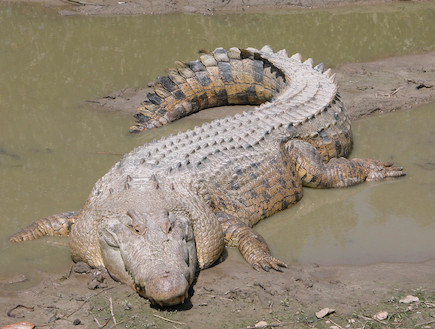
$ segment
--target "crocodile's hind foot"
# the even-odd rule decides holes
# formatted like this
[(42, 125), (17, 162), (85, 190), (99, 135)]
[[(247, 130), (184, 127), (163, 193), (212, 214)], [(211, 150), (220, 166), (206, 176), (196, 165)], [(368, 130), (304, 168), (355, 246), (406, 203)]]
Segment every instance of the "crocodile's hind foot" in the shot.
[(391, 162), (385, 162), (373, 159), (359, 159), (333, 158), (328, 162), (324, 162), (320, 153), (315, 147), (306, 141), (298, 140), (292, 140), (287, 143), (286, 147), (292, 160), (295, 164), (304, 186), (320, 188), (346, 187), (358, 184), (367, 181), (380, 181), (392, 177), (398, 177), (406, 175), (402, 167), (393, 167)]
[(398, 177), (406, 175), (406, 173), (403, 169), (403, 167), (394, 167), (392, 162), (384, 162), (379, 160), (371, 159), (360, 159), (356, 158), (351, 161), (365, 168), (367, 172), (367, 176), (366, 181), (380, 181), (390, 177)]

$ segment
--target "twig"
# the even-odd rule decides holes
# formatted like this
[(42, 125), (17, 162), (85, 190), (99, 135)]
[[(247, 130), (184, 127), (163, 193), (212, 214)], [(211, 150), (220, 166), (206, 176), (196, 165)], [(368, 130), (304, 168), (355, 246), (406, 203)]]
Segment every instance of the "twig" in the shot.
[(335, 322), (330, 318), (328, 318), (328, 320), (340, 329), (344, 329), (344, 328)]
[(107, 325), (110, 321), (110, 317), (105, 323), (104, 325), (99, 328), (100, 329), (101, 329), (107, 326)]
[(105, 4), (100, 4), (87, 2), (83, 1), (75, 0), (64, 0), (64, 1), (80, 5), (81, 5), (85, 6), (84, 5), (101, 6), (105, 6)]
[(283, 322), (269, 323), (266, 325), (260, 327), (252, 326), (248, 326), (247, 329), (269, 328), (286, 326), (289, 325), (294, 325), (298, 323), (299, 322), (295, 322), (291, 321), (289, 322)]
[(92, 312), (89, 313), (93, 316), (94, 320), (97, 324), (99, 329), (101, 329), (105, 327), (110, 321), (111, 320), (110, 318), (106, 321), (104, 325), (101, 325), (98, 320)]
[(380, 323), (386, 325), (387, 325), (387, 323), (383, 321), (373, 318), (368, 317), (361, 315), (356, 314), (356, 316), (362, 318), (366, 320), (379, 322)]
[(403, 86), (398, 88), (397, 88), (388, 95), (392, 96), (395, 95), (398, 91), (404, 88)]
[(66, 275), (65, 276), (66, 280), (67, 278), (68, 280), (71, 275), (73, 269), (73, 265), (71, 265)]
[(176, 321), (172, 320), (169, 319), (159, 315), (155, 314), (152, 315), (163, 320), (167, 321), (171, 323), (183, 325), (186, 325), (186, 323)]
[(113, 308), (112, 298), (110, 297), (109, 296), (110, 310), (114, 324), (115, 328), (117, 328), (117, 323), (114, 315)]
[(34, 307), (28, 307), (24, 305), (20, 304), (18, 305), (17, 305), (13, 308), (8, 311), (7, 314), (8, 317), (17, 318), (24, 318), (24, 316), (21, 316), (12, 314), (12, 310), (13, 311), (19, 308), (23, 308), (27, 309), (31, 311), (34, 311)]
[(101, 325), (98, 320), (91, 311), (90, 313), (93, 317), (95, 322), (97, 323), (99, 329), (100, 327), (101, 329)]
[(229, 298), (220, 297), (220, 299), (234, 302), (234, 300)]
[(390, 97), (394, 95), (400, 90), (404, 88), (402, 85), (401, 87), (399, 87), (395, 89), (391, 92), (387, 94), (381, 93), (383, 94), (376, 93), (375, 96), (377, 98), (379, 97), (377, 96)]
[(435, 320), (431, 320), (433, 321), (430, 321), (422, 323), (417, 324), (413, 327), (423, 326), (421, 325), (426, 325), (430, 324), (435, 323)]
[[(52, 326), (56, 320), (65, 320), (78, 311), (92, 298), (97, 296), (105, 292), (118, 286), (120, 285), (115, 285), (117, 286), (109, 287), (95, 294), (90, 296), (84, 300), (82, 304), (75, 310), (68, 315), (66, 316), (55, 319), (53, 322), (42, 324), (36, 324), (35, 327), (37, 327)], [(108, 324), (106, 323), (103, 327)]]
[(118, 286), (112, 286), (114, 287), (109, 287), (97, 293), (86, 298), (80, 306), (74, 311), (69, 314), (70, 315), (65, 316), (66, 319), (81, 309), (90, 299), (99, 295), (103, 293), (116, 287)]

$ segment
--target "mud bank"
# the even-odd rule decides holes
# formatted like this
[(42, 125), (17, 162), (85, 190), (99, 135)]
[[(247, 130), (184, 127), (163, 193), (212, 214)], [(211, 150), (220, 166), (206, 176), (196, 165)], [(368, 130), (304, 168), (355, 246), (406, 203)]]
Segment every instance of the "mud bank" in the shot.
[[(408, 109), (435, 101), (435, 51), (423, 54), (388, 58), (372, 62), (347, 64), (332, 70), (337, 76), (340, 93), (347, 108), (353, 120), (375, 113), (385, 113)], [(148, 87), (135, 89), (129, 88), (120, 90), (96, 100), (95, 102), (104, 109), (134, 113), (144, 99), (145, 95), (152, 89)], [(215, 111), (211, 110), (201, 113), (194, 116), (213, 120), (217, 115), (231, 114), (230, 110), (221, 109)], [(238, 107), (238, 112), (245, 107)]]
[[(431, 328), (430, 324), (434, 324), (433, 311), (435, 304), (435, 260), (417, 264), (378, 264), (366, 266), (335, 266), (293, 265), (282, 273), (255, 272), (238, 256), (232, 256), (214, 267), (201, 272), (194, 287), (190, 301), (181, 307), (169, 309), (156, 309), (126, 286), (106, 278), (100, 289), (91, 291), (86, 288), (90, 275), (75, 272), (43, 274), (43, 281), (35, 287), (28, 289), (18, 289), (21, 283), (2, 283), (2, 293), (0, 297), (0, 325), (26, 320), (40, 327), (61, 328), (102, 328), (105, 324), (109, 328), (250, 328), (261, 321), (265, 321), (261, 327), (308, 328), (330, 328), (334, 325), (338, 328), (411, 328), (418, 324), (425, 328)], [(334, 309), (333, 313), (320, 319), (314, 314), (324, 308)], [(417, 302), (404, 303), (402, 299), (409, 295), (419, 298)], [(380, 320), (372, 317), (380, 312), (387, 312), (388, 316)]]
[(191, 13), (208, 15), (228, 13), (238, 13), (259, 12), (267, 10), (276, 10), (300, 8), (320, 8), (337, 7), (361, 5), (386, 4), (400, 2), (396, 0), (288, 0), (213, 0), (209, 1), (197, 0), (137, 0), (133, 1), (103, 0), (7, 0), (11, 2), (38, 3), (58, 11), (60, 15), (131, 15), (154, 14), (183, 13)]

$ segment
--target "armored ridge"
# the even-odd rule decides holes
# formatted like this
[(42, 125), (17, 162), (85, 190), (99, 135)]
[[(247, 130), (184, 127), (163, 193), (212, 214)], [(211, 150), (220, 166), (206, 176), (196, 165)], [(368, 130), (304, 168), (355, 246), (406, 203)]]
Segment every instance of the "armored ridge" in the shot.
[[(172, 96), (156, 100), (162, 93), (163, 84), (156, 84), (156, 93), (148, 97), (160, 106), (148, 101), (148, 105), (138, 110), (138, 124), (132, 131), (143, 130), (169, 122), (175, 116), (172, 112), (188, 115), (188, 110), (180, 111), (180, 107), (194, 111), (207, 106), (217, 106), (225, 104), (253, 104), (264, 102), (260, 107), (235, 116), (217, 120), (194, 129), (141, 147), (135, 151), (134, 159), (139, 158), (144, 163), (156, 165), (154, 169), (165, 169), (170, 172), (177, 168), (202, 165), (211, 154), (223, 152), (235, 147), (250, 148), (267, 138), (281, 141), (297, 137), (310, 141), (320, 148), (326, 160), (336, 156), (345, 156), (349, 152), (351, 141), (350, 122), (337, 93), (337, 88), (329, 70), (322, 74), (322, 64), (312, 70), (313, 63), (310, 58), (302, 64), (299, 53), (289, 58), (284, 50), (275, 54), (269, 47), (265, 47), (260, 51), (253, 49), (241, 50), (234, 48), (227, 52), (221, 48), (216, 49), (212, 55), (201, 55), (202, 62), (197, 61), (184, 65), (180, 71), (187, 75), (186, 71), (201, 76), (203, 81), (210, 70), (215, 73), (207, 80), (209, 84), (205, 89), (200, 83), (200, 79), (185, 79), (180, 75), (175, 79), (173, 70), (169, 70), (174, 81), (179, 81), (181, 87), (172, 93), (189, 88), (196, 91), (181, 101)], [(203, 71), (192, 72), (188, 67), (199, 67), (201, 62), (208, 63), (225, 63), (229, 65), (206, 66), (202, 64)], [(341, 145), (330, 145), (338, 139)], [(167, 81), (162, 76), (158, 81)], [(216, 62), (224, 59), (230, 62)], [(265, 101), (273, 98), (272, 102)], [(221, 102), (216, 102), (217, 97)]]
[(138, 131), (160, 126), (206, 107), (235, 104), (262, 104), (253, 110), (205, 124), (188, 131), (141, 146), (126, 155), (96, 183), (81, 211), (60, 214), (39, 220), (12, 237), (11, 241), (19, 242), (47, 235), (70, 235), (70, 247), (73, 260), (86, 262), (91, 266), (104, 268), (116, 279), (128, 284), (141, 295), (160, 305), (172, 305), (185, 302), (198, 264), (200, 269), (207, 268), (219, 258), (225, 244), (237, 247), (245, 258), (255, 269), (280, 270), (287, 265), (272, 256), (266, 242), (251, 228), (258, 221), (294, 204), (302, 198), (303, 186), (320, 188), (343, 187), (405, 174), (402, 169), (374, 159), (344, 159), (350, 150), (352, 141), (349, 119), (337, 91), (333, 76), (319, 65), (314, 68), (310, 59), (302, 63), (298, 53), (289, 59), (285, 51), (274, 52), (267, 46), (261, 50), (232, 48), (227, 51), (219, 47), (213, 53), (201, 55), (200, 60), (186, 64), (176, 62), (177, 69), (168, 70), (168, 77), (159, 77), (154, 92), (136, 115), (138, 122), (131, 130)]
[[(250, 48), (243, 50), (232, 48), (227, 51), (222, 48), (218, 48), (211, 54), (202, 54), (199, 60), (187, 63), (176, 62), (177, 69), (168, 69), (168, 76), (160, 77), (154, 86), (155, 92), (147, 94), (148, 98), (135, 116), (137, 120), (136, 126), (131, 127), (131, 131), (141, 131), (146, 129), (160, 126), (205, 108), (216, 106), (242, 104), (258, 105), (270, 100), (285, 87), (286, 95), (281, 100), (287, 100), (292, 96), (297, 96), (292, 106), (303, 104), (308, 107), (306, 112), (293, 112), (292, 120), (303, 120), (310, 110), (314, 112), (319, 111), (318, 107), (309, 108), (309, 104), (304, 104), (307, 99), (315, 97), (318, 102), (330, 102), (336, 92), (335, 84), (325, 78), (329, 77), (330, 71), (325, 72), (324, 78), (315, 77), (315, 71), (311, 70), (313, 63), (311, 59), (302, 64), (299, 53), (289, 59), (285, 51), (274, 53), (269, 47), (265, 47), (260, 51)], [(319, 65), (315, 70), (323, 72), (323, 66)], [(329, 95), (329, 99), (323, 97)]]

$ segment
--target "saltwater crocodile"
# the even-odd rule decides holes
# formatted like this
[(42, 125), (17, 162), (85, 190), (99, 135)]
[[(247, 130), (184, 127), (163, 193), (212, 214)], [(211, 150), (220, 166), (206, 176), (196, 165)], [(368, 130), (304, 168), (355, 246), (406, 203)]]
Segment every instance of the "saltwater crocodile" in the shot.
[(202, 270), (217, 261), (225, 245), (237, 246), (245, 259), (256, 269), (279, 270), (287, 265), (272, 257), (265, 240), (251, 229), (259, 220), (291, 206), (301, 199), (303, 186), (322, 188), (351, 186), (366, 181), (374, 181), (405, 174), (402, 169), (380, 161), (369, 159), (344, 159), (350, 152), (352, 142), (350, 121), (329, 70), (323, 73), (323, 64), (314, 67), (311, 58), (302, 63), (299, 53), (288, 58), (285, 50), (274, 53), (269, 46), (260, 49), (217, 48), (214, 52), (201, 54), (199, 60), (187, 63), (176, 62), (176, 68), (168, 70), (168, 76), (159, 77), (154, 89), (136, 115), (137, 123), (130, 131), (140, 131), (159, 126), (207, 107), (237, 104), (262, 104), (253, 110), (207, 123), (191, 130), (146, 144), (125, 155), (112, 169), (97, 182), (81, 211), (58, 214), (38, 220), (10, 239), (16, 242), (29, 240), (46, 235), (70, 236), (69, 243), (73, 260), (86, 262), (93, 267), (105, 267), (112, 277), (128, 284), (153, 303), (161, 305), (172, 305), (184, 302), (198, 266)]

